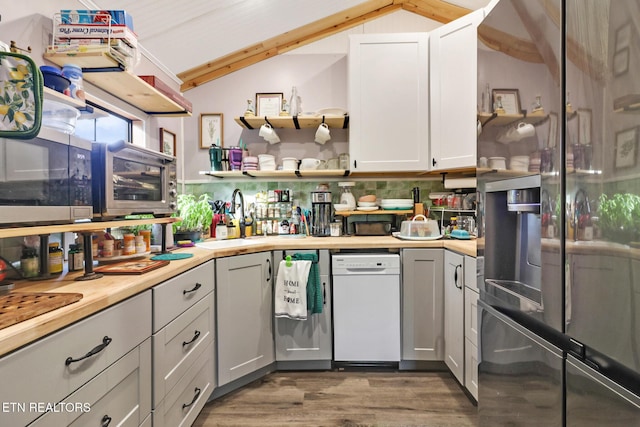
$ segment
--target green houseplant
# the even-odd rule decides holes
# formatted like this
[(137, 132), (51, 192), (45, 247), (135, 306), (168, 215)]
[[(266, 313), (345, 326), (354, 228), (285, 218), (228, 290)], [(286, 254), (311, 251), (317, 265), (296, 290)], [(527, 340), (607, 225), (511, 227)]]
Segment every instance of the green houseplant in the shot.
[(599, 225), (601, 229), (603, 236), (613, 241), (621, 243), (628, 243), (632, 241), (638, 240), (640, 233), (640, 196), (628, 193), (619, 193), (609, 197), (604, 194), (600, 195), (598, 210)]
[(198, 197), (192, 194), (179, 194), (177, 201), (177, 212), (173, 216), (181, 218), (181, 220), (173, 224), (173, 229), (175, 240), (189, 240), (196, 241), (201, 239), (203, 233), (207, 233), (210, 227), (213, 217), (213, 211), (209, 202), (211, 200), (208, 194), (203, 194)]

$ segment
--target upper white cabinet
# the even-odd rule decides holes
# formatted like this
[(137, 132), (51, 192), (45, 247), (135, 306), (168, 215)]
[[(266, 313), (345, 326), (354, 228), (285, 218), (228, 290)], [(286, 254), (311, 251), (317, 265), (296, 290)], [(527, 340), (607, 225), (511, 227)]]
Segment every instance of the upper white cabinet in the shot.
[(477, 116), (477, 29), (484, 16), (484, 10), (480, 9), (439, 28), (429, 33), (430, 93), (430, 107), (431, 117), (430, 130), (431, 152), (431, 166), (433, 170), (438, 170), (476, 166)]
[[(395, 34), (376, 34), (356, 35), (350, 36), (349, 67), (349, 86), (350, 138), (351, 170), (357, 172), (424, 171), (429, 170), (429, 142), (428, 33), (399, 33)], [(475, 79), (472, 86), (475, 92)]]

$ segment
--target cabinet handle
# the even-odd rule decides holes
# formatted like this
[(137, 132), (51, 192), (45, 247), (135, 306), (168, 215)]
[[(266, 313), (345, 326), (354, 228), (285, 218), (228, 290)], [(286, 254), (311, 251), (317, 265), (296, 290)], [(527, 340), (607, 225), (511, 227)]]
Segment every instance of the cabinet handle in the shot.
[(182, 407), (183, 410), (193, 405), (198, 398), (201, 392), (201, 389), (196, 387), (194, 391), (195, 393), (195, 394), (191, 402), (187, 404), (183, 404)]
[(325, 305), (327, 304), (326, 297), (326, 282), (323, 282), (323, 305), (327, 306)]
[(197, 291), (202, 285), (200, 283), (196, 283), (194, 287), (192, 289), (188, 290), (183, 290), (183, 295)]
[(77, 359), (70, 356), (65, 361), (65, 365), (68, 366), (72, 363), (80, 361), (95, 355), (103, 350), (112, 342), (112, 338), (105, 336), (103, 339), (101, 344), (95, 347), (83, 356)]
[(432, 158), (432, 166), (436, 166), (437, 162), (435, 158)]
[(354, 159), (353, 165), (354, 163), (354, 169), (357, 169), (357, 160)]
[(266, 280), (268, 282), (270, 281), (272, 272), (271, 265), (271, 261), (268, 257), (266, 260), (268, 265), (268, 274)]
[(105, 414), (101, 420), (101, 427), (108, 427), (110, 423), (112, 420), (112, 418)]
[(458, 268), (460, 268), (463, 266), (460, 264), (455, 266), (454, 277), (454, 283), (457, 289), (462, 289), (462, 285), (458, 286)]
[(199, 332), (201, 331), (196, 330), (193, 337), (190, 341), (183, 341), (182, 345), (183, 347), (188, 345), (192, 343), (198, 339), (201, 333)]

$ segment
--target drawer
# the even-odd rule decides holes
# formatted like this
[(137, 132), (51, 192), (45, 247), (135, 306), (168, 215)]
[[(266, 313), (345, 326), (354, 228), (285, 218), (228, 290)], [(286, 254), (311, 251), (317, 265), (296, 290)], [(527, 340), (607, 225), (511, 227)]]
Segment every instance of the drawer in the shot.
[(48, 412), (32, 424), (33, 427), (90, 426), (98, 426), (107, 424), (121, 426), (139, 426), (151, 412), (151, 403), (149, 395), (151, 388), (151, 338), (144, 342), (61, 402), (53, 412)]
[(174, 427), (191, 426), (205, 404), (213, 390), (215, 379), (213, 358), (214, 346), (211, 342), (172, 390), (168, 392), (165, 398), (153, 411), (153, 427)]
[(184, 313), (164, 327), (158, 333), (153, 335), (154, 375), (154, 393), (153, 397), (154, 407), (163, 399), (168, 391), (172, 389), (198, 357), (202, 351), (210, 345), (214, 338), (215, 309), (214, 300), (214, 293), (210, 293)]
[(479, 272), (477, 269), (478, 264), (476, 258), (466, 255), (464, 258), (464, 285), (478, 292), (478, 278)]
[(214, 260), (203, 264), (173, 278), (153, 288), (153, 332), (154, 334), (206, 295), (214, 290), (215, 276)]
[[(11, 387), (0, 387), (0, 401), (26, 405), (26, 411), (18, 409), (3, 414), (3, 425), (25, 425), (41, 414), (27, 410), (30, 404), (36, 402), (59, 402), (151, 336), (151, 291), (147, 291), (100, 312), (14, 352), (0, 360), (0, 374), (3, 384), (11, 384)], [(91, 351), (95, 351), (94, 355), (85, 358), (76, 362), (66, 363), (69, 358), (80, 359)]]
[(478, 351), (476, 345), (472, 344), (470, 340), (466, 339), (465, 346), (465, 387), (477, 401), (478, 398)]

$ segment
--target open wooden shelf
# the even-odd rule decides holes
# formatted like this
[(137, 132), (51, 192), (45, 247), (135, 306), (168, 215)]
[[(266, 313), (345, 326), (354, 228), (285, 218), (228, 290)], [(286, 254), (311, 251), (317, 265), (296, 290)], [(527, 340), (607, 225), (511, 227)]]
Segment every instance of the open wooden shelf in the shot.
[(542, 111), (527, 114), (511, 114), (481, 113), (477, 115), (477, 117), (483, 127), (487, 126), (490, 127), (502, 127), (521, 122), (537, 125), (545, 121), (549, 116)]
[[(323, 121), (323, 116), (278, 116), (268, 117), (248, 116), (234, 117), (235, 122), (242, 127), (248, 129), (258, 129), (264, 124), (268, 122), (272, 127), (277, 128), (302, 129), (307, 128), (317, 128)], [(348, 128), (349, 115), (344, 116), (324, 116), (324, 122), (331, 128)]]
[(118, 63), (106, 53), (100, 52), (84, 52), (75, 54), (63, 53), (45, 53), (44, 57), (57, 65), (63, 66), (71, 61), (83, 68), (83, 79), (88, 82), (102, 89), (129, 104), (151, 115), (157, 115), (181, 117), (191, 116), (191, 113), (136, 75), (118, 68)]
[(84, 232), (101, 231), (107, 228), (127, 227), (132, 226), (152, 224), (168, 224), (180, 221), (180, 218), (170, 217), (164, 218), (134, 219), (128, 219), (108, 221), (81, 222), (77, 223), (53, 225), (30, 226), (7, 228), (0, 228), (0, 238), (18, 237), (36, 235), (45, 235), (57, 233), (72, 232)]
[(354, 215), (413, 215), (413, 210), (389, 210), (379, 209), (374, 211), (361, 211), (357, 210), (349, 211), (335, 211), (335, 215), (338, 216), (346, 217)]
[(640, 94), (630, 94), (615, 99), (613, 103), (613, 108), (614, 112), (619, 113), (640, 113)]
[(200, 171), (199, 174), (220, 178), (276, 178), (280, 179), (285, 178), (316, 178), (339, 177), (344, 177), (349, 175), (351, 171), (347, 170), (338, 169), (336, 170), (276, 170), (270, 171), (260, 170), (254, 171), (250, 170), (246, 171)]
[(82, 101), (59, 92), (47, 87), (44, 87), (44, 98), (47, 99), (60, 102), (75, 108), (81, 109), (86, 107), (86, 103)]

